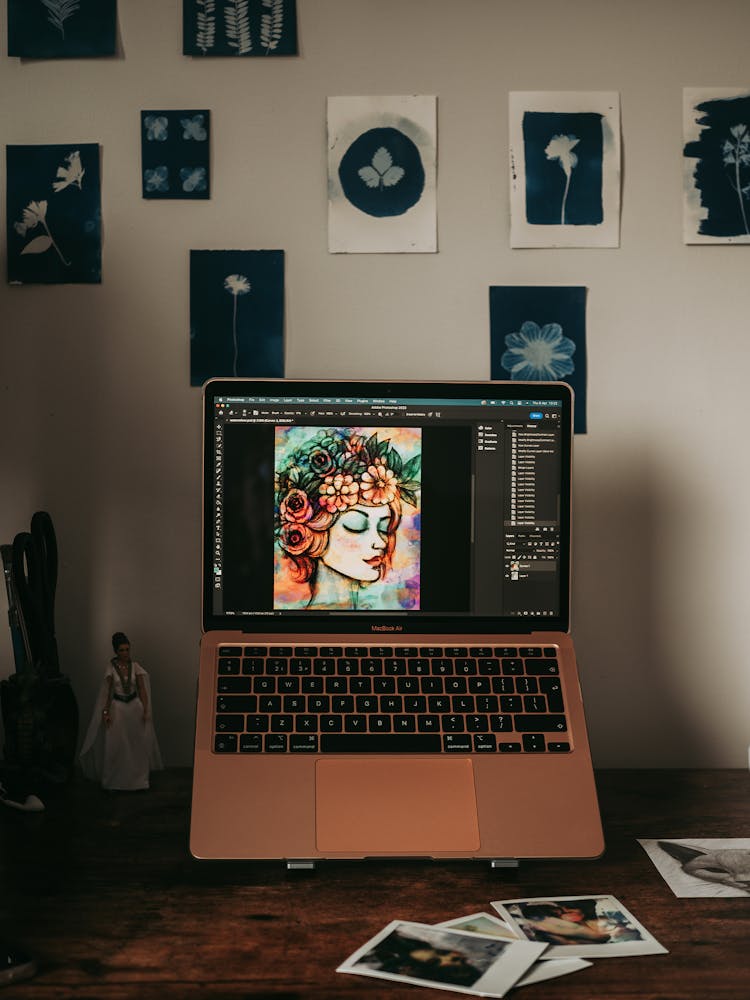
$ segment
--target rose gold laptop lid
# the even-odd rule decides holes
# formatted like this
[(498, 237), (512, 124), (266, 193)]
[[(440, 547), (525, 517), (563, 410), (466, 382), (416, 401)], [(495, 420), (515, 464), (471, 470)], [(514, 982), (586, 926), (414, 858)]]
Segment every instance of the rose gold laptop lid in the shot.
[[(325, 858), (435, 857), (504, 859), (599, 856), (604, 846), (569, 621), (571, 427), (571, 392), (567, 385), (508, 383), (349, 383), (228, 380), (205, 386), (203, 615), (190, 850), (204, 858), (277, 858), (299, 864)], [(271, 681), (257, 675), (273, 659)]]

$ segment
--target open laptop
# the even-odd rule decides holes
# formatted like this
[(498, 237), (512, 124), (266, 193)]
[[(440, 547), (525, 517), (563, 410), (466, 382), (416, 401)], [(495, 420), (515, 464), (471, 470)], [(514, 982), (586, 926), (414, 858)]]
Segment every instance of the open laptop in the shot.
[(205, 859), (281, 859), (290, 867), (312, 867), (321, 859), (413, 858), (486, 859), (498, 867), (533, 858), (596, 858), (603, 851), (603, 838), (569, 619), (572, 391), (564, 383), (474, 382), (352, 382), (231, 379), (209, 381), (204, 388), (203, 609), (190, 840), (192, 854)]

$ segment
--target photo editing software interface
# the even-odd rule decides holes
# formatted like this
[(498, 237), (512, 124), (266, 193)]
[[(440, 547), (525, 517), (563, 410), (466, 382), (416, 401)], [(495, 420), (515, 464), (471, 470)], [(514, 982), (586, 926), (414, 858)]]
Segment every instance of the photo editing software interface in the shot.
[(206, 541), (208, 606), (213, 615), (233, 620), (258, 616), (326, 616), (343, 613), (385, 617), (554, 618), (561, 614), (562, 574), (568, 570), (561, 561), (564, 443), (560, 400), (517, 400), (509, 398), (292, 397), (222, 396), (213, 399), (205, 449), (211, 495), (206, 496)]

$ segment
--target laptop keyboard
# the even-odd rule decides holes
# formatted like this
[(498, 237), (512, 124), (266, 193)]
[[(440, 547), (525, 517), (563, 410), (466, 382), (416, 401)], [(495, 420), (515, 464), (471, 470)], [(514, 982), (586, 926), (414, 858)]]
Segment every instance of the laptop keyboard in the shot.
[(279, 646), (219, 646), (218, 651), (214, 749), (216, 753), (469, 753), (563, 753), (571, 751), (555, 647)]

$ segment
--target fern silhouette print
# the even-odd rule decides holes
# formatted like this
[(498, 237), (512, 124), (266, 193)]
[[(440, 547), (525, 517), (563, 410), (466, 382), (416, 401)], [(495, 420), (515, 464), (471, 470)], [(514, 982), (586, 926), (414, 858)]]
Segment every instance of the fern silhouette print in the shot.
[(297, 55), (297, 31), (296, 0), (183, 0), (183, 54), (198, 56), (248, 56)]

